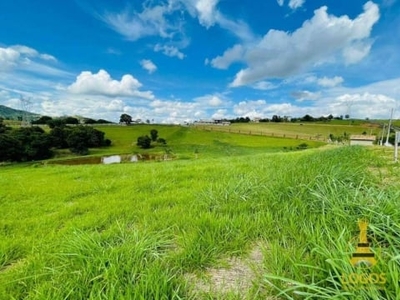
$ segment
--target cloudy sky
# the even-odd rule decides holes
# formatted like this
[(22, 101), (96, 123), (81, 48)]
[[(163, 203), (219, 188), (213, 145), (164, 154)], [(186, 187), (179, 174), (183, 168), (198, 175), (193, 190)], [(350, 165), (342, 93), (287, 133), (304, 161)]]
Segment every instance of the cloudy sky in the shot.
[(30, 111), (47, 115), (77, 115), (118, 121), (121, 113), (128, 113), (134, 118), (149, 119), (155, 122), (180, 122), (216, 118), (229, 118), (242, 116), (271, 118), (273, 114), (296, 117), (310, 114), (314, 116), (347, 114), (359, 118), (389, 118), (391, 108), (397, 109), (395, 116), (400, 118), (400, 0), (349, 1), (327, 0), (139, 0), (75, 0), (65, 1), (43, 0), (0, 1), (0, 104), (21, 109), (20, 98), (30, 99)]

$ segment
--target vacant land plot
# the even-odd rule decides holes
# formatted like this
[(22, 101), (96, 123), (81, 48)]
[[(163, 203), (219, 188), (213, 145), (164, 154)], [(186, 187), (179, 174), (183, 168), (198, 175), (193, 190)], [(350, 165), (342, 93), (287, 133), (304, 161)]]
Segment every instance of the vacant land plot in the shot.
[(354, 125), (332, 123), (323, 124), (315, 123), (278, 123), (271, 122), (267, 123), (235, 123), (228, 126), (211, 125), (204, 126), (199, 124), (197, 128), (200, 128), (217, 131), (230, 132), (239, 132), (243, 134), (263, 135), (270, 136), (288, 137), (292, 138), (320, 140), (324, 141), (328, 139), (330, 134), (336, 136), (340, 136), (354, 134), (360, 135), (364, 133), (366, 134), (381, 135), (381, 129), (379, 124), (370, 123), (366, 123)]
[[(302, 143), (306, 143), (308, 148), (321, 147), (324, 143), (316, 141), (305, 141), (287, 138), (279, 138), (231, 134), (227, 132), (207, 132), (198, 128), (169, 125), (133, 125), (131, 126), (96, 126), (97, 129), (105, 132), (107, 138), (112, 139), (112, 146), (100, 149), (91, 149), (90, 153), (93, 155), (100, 155), (126, 153), (157, 153), (161, 154), (166, 152), (171, 153), (177, 158), (211, 158), (271, 152), (294, 150)], [(137, 138), (143, 135), (149, 135), (151, 129), (158, 130), (158, 136), (166, 139), (168, 145), (164, 146), (159, 145), (149, 149), (142, 149), (136, 146)]]
[[(140, 164), (73, 166), (22, 166), (2, 167), (0, 179), (0, 299), (267, 299), (273, 295), (278, 299), (297, 299), (309, 297), (323, 299), (397, 299), (400, 295), (398, 276), (400, 272), (400, 225), (398, 170), (381, 160), (380, 153), (357, 147), (343, 147), (334, 149), (234, 157), (225, 157)], [(346, 283), (343, 276), (364, 271), (354, 268), (349, 261), (356, 248), (359, 231), (357, 221), (361, 219), (369, 220), (368, 235), (378, 264), (369, 271), (385, 278), (385, 282), (361, 281)]]

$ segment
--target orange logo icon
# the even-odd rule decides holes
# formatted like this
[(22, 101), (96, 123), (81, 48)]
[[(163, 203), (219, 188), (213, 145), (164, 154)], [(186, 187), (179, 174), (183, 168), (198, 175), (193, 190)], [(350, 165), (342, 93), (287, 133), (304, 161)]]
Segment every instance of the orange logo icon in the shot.
[(367, 237), (367, 231), (368, 223), (365, 221), (360, 220), (362, 221), (357, 222), (360, 229), (359, 242), (358, 242), (356, 251), (353, 254), (351, 260), (351, 264), (356, 267), (365, 267), (369, 268), (374, 266), (377, 262), (374, 253), (371, 251), (370, 246)]

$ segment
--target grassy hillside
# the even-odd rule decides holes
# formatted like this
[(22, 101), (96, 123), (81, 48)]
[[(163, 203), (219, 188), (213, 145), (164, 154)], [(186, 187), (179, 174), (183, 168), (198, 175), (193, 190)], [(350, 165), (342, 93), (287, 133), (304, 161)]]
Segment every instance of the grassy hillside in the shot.
[[(90, 150), (91, 155), (101, 155), (125, 153), (158, 153), (162, 154), (166, 151), (172, 152), (178, 159), (193, 158), (197, 157), (199, 158), (233, 156), (270, 152), (294, 150), (301, 144), (306, 143), (309, 148), (321, 147), (324, 143), (316, 141), (282, 138), (276, 138), (261, 136), (254, 136), (221, 132), (210, 132), (194, 127), (188, 127), (169, 125), (149, 125), (118, 126), (94, 126), (105, 133), (107, 138), (112, 139), (112, 146), (104, 148)], [(138, 137), (144, 135), (150, 135), (151, 129), (157, 129), (159, 137), (167, 139), (167, 147), (157, 146), (153, 148), (144, 150), (135, 145)], [(69, 156), (69, 151), (61, 151), (61, 158), (66, 152)]]
[(291, 137), (292, 138), (296, 137), (307, 139), (314, 138), (312, 139), (326, 140), (330, 134), (337, 136), (343, 135), (344, 133), (361, 135), (362, 133), (377, 135), (381, 134), (381, 129), (377, 123), (362, 123), (358, 122), (354, 124), (349, 124), (349, 121), (331, 121), (333, 122), (320, 124), (321, 123), (276, 123), (272, 122), (266, 123), (235, 123), (228, 126), (220, 126), (216, 125), (212, 126), (204, 126), (200, 125), (197, 127), (202, 128), (211, 129), (215, 131), (236, 132), (240, 131), (243, 133), (259, 134), (281, 136)]
[[(330, 150), (311, 150), (299, 152), (173, 161), (162, 163), (80, 166), (2, 167), (0, 179), (0, 290), (0, 299), (264, 299), (275, 294), (278, 299), (301, 299), (311, 295), (315, 299), (399, 299), (400, 249), (400, 217), (397, 167), (387, 166), (380, 158), (381, 153), (355, 147), (343, 147)], [(362, 217), (370, 222), (368, 230), (378, 263), (372, 270), (378, 274), (386, 274), (385, 284), (357, 284), (345, 286), (341, 281), (342, 275), (363, 271), (353, 269), (349, 261), (356, 245), (359, 232), (357, 222)], [(177, 130), (174, 135), (187, 137), (190, 132)]]
[(15, 120), (19, 118), (22, 118), (23, 115), (28, 115), (31, 117), (36, 117), (39, 115), (30, 112), (26, 112), (21, 110), (17, 110), (3, 105), (0, 105), (0, 117), (6, 119), (10, 119)]

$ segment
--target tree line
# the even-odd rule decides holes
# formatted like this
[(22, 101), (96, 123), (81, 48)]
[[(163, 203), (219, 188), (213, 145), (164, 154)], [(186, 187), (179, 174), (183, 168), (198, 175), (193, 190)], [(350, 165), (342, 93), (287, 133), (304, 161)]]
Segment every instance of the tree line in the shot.
[[(302, 117), (300, 117), (296, 118), (287, 116), (273, 115), (272, 118), (260, 118), (259, 117), (258, 122), (273, 122), (277, 123), (282, 122), (315, 122), (320, 121), (325, 122), (333, 120), (338, 120), (349, 119), (350, 116), (347, 114), (344, 116), (342, 115), (334, 117), (332, 114), (326, 117), (323, 116), (319, 117), (314, 117), (308, 114), (307, 114)], [(248, 123), (252, 121), (249, 117), (236, 117), (238, 118), (228, 119), (224, 119), (221, 121), (227, 121), (231, 123)]]
[(105, 133), (90, 126), (76, 126), (72, 127), (64, 125), (58, 125), (53, 127), (49, 132), (45, 132), (42, 128), (38, 126), (14, 128), (7, 127), (0, 118), (0, 161), (14, 161), (18, 162), (27, 161), (47, 159), (52, 157), (54, 153), (53, 149), (68, 149), (73, 153), (81, 155), (85, 155), (89, 153), (89, 148), (107, 146), (111, 145), (111, 141), (105, 138)]
[(129, 115), (125, 113), (123, 114), (121, 114), (119, 122), (121, 124), (131, 125), (132, 123), (139, 124), (145, 124), (143, 123), (150, 124), (152, 121), (154, 124), (154, 118), (151, 122), (150, 119), (146, 119), (146, 121), (145, 122), (140, 119), (133, 120), (133, 118)]
[[(77, 118), (69, 116), (58, 118), (53, 118), (49, 116), (41, 116), (40, 118), (31, 122), (31, 124), (36, 125), (47, 125), (51, 128), (53, 128), (57, 126), (70, 125), (76, 125), (81, 124), (81, 121)], [(84, 118), (82, 121), (83, 124), (108, 124), (113, 123), (104, 119), (99, 119), (97, 120), (89, 118)]]

